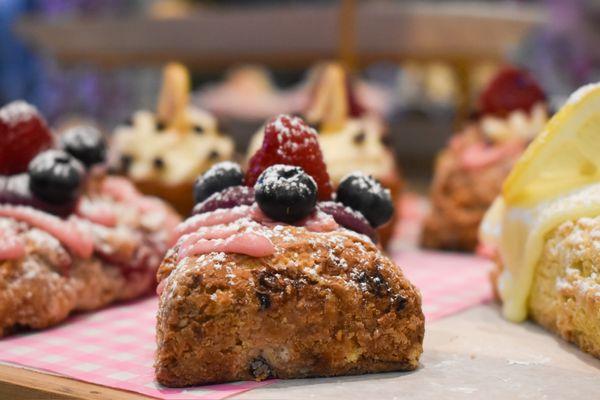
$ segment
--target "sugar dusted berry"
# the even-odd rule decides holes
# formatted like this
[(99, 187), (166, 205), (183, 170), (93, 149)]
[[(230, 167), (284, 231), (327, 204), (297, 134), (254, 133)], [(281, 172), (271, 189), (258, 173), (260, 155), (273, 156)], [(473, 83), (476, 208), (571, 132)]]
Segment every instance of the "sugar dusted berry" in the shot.
[(360, 212), (350, 208), (338, 202), (330, 201), (318, 203), (317, 207), (321, 211), (332, 216), (337, 223), (346, 228), (365, 235), (369, 237), (373, 242), (377, 243), (377, 233), (366, 218)]
[(33, 194), (46, 202), (54, 204), (60, 204), (69, 202), (74, 200), (78, 197), (84, 178), (84, 169), (82, 164), (77, 160), (66, 152), (58, 150), (47, 150), (34, 158), (29, 165), (30, 188)]
[(269, 217), (274, 220), (288, 223), (292, 223), (300, 220), (306, 217), (314, 210), (317, 199), (317, 185), (314, 179), (301, 168), (296, 166), (278, 164), (269, 167), (260, 175), (254, 188), (256, 201), (261, 210)]
[(502, 70), (495, 76), (482, 93), (479, 99), (479, 106), (482, 112), (486, 114), (491, 114), (503, 117), (507, 115), (512, 111), (521, 110), (528, 112), (537, 103), (545, 101), (545, 95), (542, 89), (531, 75), (527, 71), (511, 67), (507, 67)]
[(194, 185), (194, 196), (196, 203), (202, 202), (215, 193), (217, 193), (229, 187), (243, 185), (244, 175), (239, 165), (229, 161), (225, 161), (214, 165), (204, 174), (197, 179)]
[(380, 183), (372, 177), (359, 172), (355, 172), (346, 176), (341, 182), (337, 190), (337, 201), (363, 214), (373, 227), (381, 226), (391, 219), (394, 212), (394, 208), (390, 192), (388, 189), (382, 187)]
[(318, 199), (323, 200), (331, 199), (332, 189), (330, 180), (318, 141), (318, 136), (315, 130), (309, 126), (300, 118), (287, 115), (281, 115), (269, 121), (264, 130), (264, 138), (262, 146), (253, 156), (250, 160), (246, 176), (246, 184), (252, 186), (256, 183), (258, 178), (264, 170), (270, 166), (277, 164), (291, 165), (300, 167), (315, 180), (318, 188)]
[(191, 214), (199, 214), (225, 208), (231, 208), (242, 205), (251, 205), (254, 203), (255, 197), (254, 189), (246, 186), (233, 186), (213, 194), (205, 200), (195, 206)]
[(13, 174), (26, 172), (29, 162), (40, 152), (51, 147), (53, 143), (53, 138), (45, 122), (39, 114), (35, 107), (23, 101), (16, 101), (6, 105), (0, 109), (0, 175)]
[(99, 164), (104, 162), (106, 158), (106, 142), (101, 132), (95, 127), (87, 125), (82, 125), (70, 128), (60, 137), (60, 147), (84, 164), (88, 168), (94, 165)]
[(58, 216), (65, 217), (73, 213), (76, 206), (76, 202), (72, 201), (60, 204), (52, 204), (42, 200), (31, 192), (30, 185), (30, 176), (26, 173), (9, 175), (0, 175), (0, 204), (20, 205), (29, 206)]

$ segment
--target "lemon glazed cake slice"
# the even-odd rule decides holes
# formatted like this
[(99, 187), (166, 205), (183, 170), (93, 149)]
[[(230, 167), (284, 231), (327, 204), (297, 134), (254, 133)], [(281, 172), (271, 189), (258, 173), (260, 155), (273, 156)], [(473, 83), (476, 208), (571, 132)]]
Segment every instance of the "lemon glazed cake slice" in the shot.
[(600, 84), (584, 86), (573, 94), (565, 105), (549, 122), (544, 132), (530, 145), (505, 182), (502, 194), (487, 213), (480, 231), (483, 244), (497, 248), (500, 271), (497, 286), (506, 318), (519, 322), (529, 317), (596, 357), (600, 357)]
[(216, 165), (197, 181), (195, 214), (177, 227), (174, 243), (158, 272), (160, 300), (157, 323), (156, 377), (161, 384), (172, 387), (251, 379), (314, 377), (410, 370), (418, 367), (424, 333), (424, 320), (419, 292), (403, 275), (401, 270), (375, 244), (377, 237), (376, 226), (386, 222), (394, 212), (390, 193), (374, 179), (361, 173), (350, 174), (340, 184), (335, 202), (331, 200), (329, 180), (314, 130), (297, 117), (279, 116), (267, 125), (264, 145), (249, 166), (250, 175), (259, 173), (255, 184), (229, 163)]

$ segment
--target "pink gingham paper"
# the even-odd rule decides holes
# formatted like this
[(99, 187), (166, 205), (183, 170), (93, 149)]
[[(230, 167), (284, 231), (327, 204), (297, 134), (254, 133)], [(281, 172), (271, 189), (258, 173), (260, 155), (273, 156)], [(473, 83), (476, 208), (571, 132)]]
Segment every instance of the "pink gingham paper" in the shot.
[[(0, 340), (0, 362), (16, 364), (28, 368), (45, 371), (100, 385), (134, 392), (157, 398), (173, 400), (186, 399), (221, 399), (274, 382), (244, 382), (179, 389), (164, 388), (155, 381), (152, 364), (155, 345), (154, 333), (157, 298), (150, 298), (97, 312), (78, 316), (57, 327), (43, 331), (16, 336)], [(392, 245), (392, 256), (410, 280), (420, 289), (423, 296), (423, 310), (429, 322), (491, 299), (492, 291), (488, 276), (491, 263), (474, 256), (420, 251), (414, 246), (422, 216), (426, 209), (426, 205), (421, 198), (410, 195), (404, 198), (402, 204), (403, 222)]]

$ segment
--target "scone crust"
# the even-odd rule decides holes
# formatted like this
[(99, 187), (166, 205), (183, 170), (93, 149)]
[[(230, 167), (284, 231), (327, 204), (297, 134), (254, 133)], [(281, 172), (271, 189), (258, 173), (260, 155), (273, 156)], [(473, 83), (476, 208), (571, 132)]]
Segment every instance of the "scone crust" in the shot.
[(214, 253), (184, 259), (176, 266), (174, 261), (175, 247), (159, 269), (159, 280), (167, 279), (160, 300), (157, 327), (156, 377), (161, 384), (174, 387), (240, 380), (261, 380), (269, 377), (290, 378), (343, 375), (416, 369), (422, 349), (424, 326), (420, 294), (404, 277), (400, 269), (364, 237), (344, 230), (326, 233), (316, 233), (292, 226), (281, 226), (279, 235), (272, 239), (278, 251), (271, 257), (257, 258), (236, 254)]
[(584, 218), (563, 223), (549, 235), (535, 273), (529, 301), (529, 312), (532, 318), (541, 325), (556, 333), (566, 340), (579, 346), (582, 350), (600, 358), (600, 217)]
[[(476, 169), (465, 169), (456, 154), (450, 149), (446, 149), (439, 156), (436, 162), (434, 177), (430, 191), (431, 210), (424, 222), (421, 238), (421, 244), (427, 248), (471, 252), (475, 250), (478, 243), (478, 229), (485, 213), (494, 200), (501, 191), (502, 183), (516, 161), (516, 157), (507, 157), (488, 166)], [(473, 133), (468, 131), (461, 135), (469, 135)]]

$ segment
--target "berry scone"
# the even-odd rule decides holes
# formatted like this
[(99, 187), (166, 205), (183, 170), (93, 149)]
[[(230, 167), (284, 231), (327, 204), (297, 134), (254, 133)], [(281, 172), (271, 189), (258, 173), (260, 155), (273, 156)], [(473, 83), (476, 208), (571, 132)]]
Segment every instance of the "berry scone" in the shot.
[(374, 225), (385, 223), (394, 213), (390, 193), (371, 177), (361, 173), (350, 174), (339, 184), (336, 201), (331, 200), (331, 187), (315, 131), (297, 117), (280, 116), (266, 124), (264, 144), (253, 158), (245, 177), (240, 167), (232, 163), (217, 164), (197, 181), (195, 214), (177, 227), (174, 242), (158, 272), (160, 300), (157, 323), (156, 377), (161, 384), (172, 387), (241, 380), (261, 380), (269, 378), (294, 378), (411, 370), (417, 368), (422, 346), (424, 323), (419, 292), (403, 275), (399, 267), (382, 254), (375, 242), (377, 235)]
[(174, 211), (159, 200), (142, 196), (130, 183), (122, 178), (106, 176), (104, 162), (106, 145), (99, 131), (85, 126), (72, 128), (56, 141), (35, 108), (23, 102), (14, 102), (0, 109), (0, 337), (20, 329), (40, 329), (59, 323), (73, 311), (96, 309), (118, 300), (130, 299), (151, 292), (155, 285), (155, 273), (166, 251), (171, 233), (179, 221)]
[(192, 190), (195, 178), (216, 163), (225, 160), (230, 160), (234, 155), (234, 141), (219, 129), (217, 119), (207, 112), (189, 104), (190, 80), (188, 71), (181, 64), (169, 64), (164, 69), (162, 90), (160, 94), (156, 114), (149, 111), (138, 111), (124, 124), (116, 128), (111, 149), (111, 164), (113, 168), (132, 180), (143, 193), (163, 198), (171, 204), (183, 215), (188, 215), (193, 205)]
[(549, 122), (544, 131), (528, 148), (505, 181), (502, 193), (487, 213), (481, 227), (481, 238), (485, 246), (496, 250), (499, 269), (495, 281), (503, 306), (503, 314), (508, 319), (519, 323), (529, 317), (595, 356), (600, 358), (600, 83), (581, 88), (573, 94), (565, 105)]
[[(379, 117), (368, 113), (358, 100), (350, 77), (338, 63), (328, 63), (319, 67), (315, 74), (308, 103), (304, 111), (305, 119), (319, 132), (319, 141), (325, 161), (329, 168), (329, 172), (333, 186), (337, 187), (347, 174), (359, 170), (373, 176), (391, 191), (394, 201), (399, 198), (403, 183), (393, 152), (387, 143), (387, 134), (384, 123)], [(392, 236), (394, 223), (398, 219), (392, 218), (389, 223), (380, 228), (380, 238), (384, 247)], [(262, 143), (264, 133), (262, 129), (254, 138), (249, 149), (249, 155), (253, 155)]]
[(451, 139), (447, 148), (440, 153), (436, 161), (433, 180), (430, 190), (431, 211), (424, 221), (421, 242), (424, 247), (445, 250), (474, 251), (478, 243), (477, 236), (478, 228), (485, 212), (501, 189), (501, 184), (530, 141), (543, 129), (548, 117), (548, 112), (543, 91), (530, 75), (524, 71), (510, 67), (500, 71), (481, 94), (478, 105), (480, 116)]

